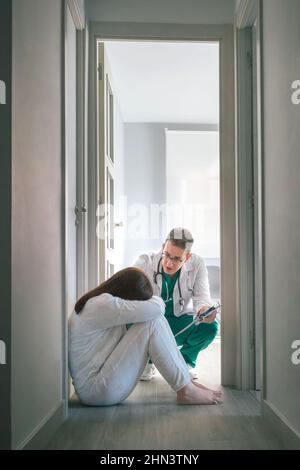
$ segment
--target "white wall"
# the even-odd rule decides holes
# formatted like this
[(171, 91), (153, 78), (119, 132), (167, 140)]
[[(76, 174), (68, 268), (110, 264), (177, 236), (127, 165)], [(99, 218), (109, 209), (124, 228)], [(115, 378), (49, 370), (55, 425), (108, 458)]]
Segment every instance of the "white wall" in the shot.
[(111, 21), (134, 22), (178, 23), (224, 24), (233, 23), (234, 4), (234, 0), (184, 0), (186, 1), (178, 0), (109, 0), (86, 0), (87, 15), (91, 21)]
[[(131, 230), (135, 232), (141, 212), (139, 207), (134, 205), (141, 204), (145, 207), (146, 215), (150, 214), (150, 204), (156, 204), (160, 205), (165, 203), (165, 143), (164, 124), (125, 123), (125, 128), (125, 194), (127, 198), (127, 206), (129, 210), (127, 217), (129, 233), (125, 231), (125, 245), (126, 247), (124, 261), (125, 265), (130, 265), (138, 254), (150, 251), (159, 248), (161, 241), (157, 239), (153, 240), (150, 236), (150, 216), (148, 218), (148, 225), (143, 224), (140, 228), (140, 233), (145, 233), (135, 240), (130, 236)], [(134, 213), (135, 207), (138, 212)]]
[(62, 335), (62, 232), (61, 209), (62, 205), (61, 104), (61, 78), (62, 6), (60, 0), (13, 0), (12, 91), (13, 100), (12, 143), (13, 174), (12, 267), (12, 399), (13, 427), (12, 431), (13, 447), (19, 446), (47, 416), (51, 416), (62, 401), (61, 381)]
[(295, 339), (300, 339), (300, 317), (299, 313), (300, 295), (299, 285), (300, 273), (300, 213), (299, 209), (300, 193), (299, 177), (300, 171), (300, 105), (293, 105), (291, 101), (291, 83), (300, 78), (299, 46), (300, 42), (300, 0), (263, 0), (263, 39), (264, 83), (264, 111), (265, 143), (264, 147), (265, 197), (265, 265), (266, 283), (265, 290), (266, 312), (266, 399), (271, 406), (282, 415), (284, 419), (300, 433), (300, 409), (299, 402), (300, 380), (300, 365), (292, 365), (291, 356), (292, 352), (291, 345)]
[(170, 213), (168, 223), (167, 232), (175, 226), (184, 226), (191, 230), (195, 241), (193, 247), (193, 251), (206, 259), (214, 259), (218, 261), (220, 257), (220, 174), (219, 163), (220, 159), (219, 148), (219, 132), (204, 131), (200, 132), (190, 131), (166, 131), (166, 171), (167, 175), (166, 186), (166, 200)]
[[(125, 241), (124, 265), (130, 265), (139, 254), (159, 250), (166, 234), (166, 228), (161, 224), (157, 227), (154, 222), (158, 220), (155, 213), (151, 213), (150, 209), (151, 205), (157, 205), (157, 208), (166, 204), (166, 163), (165, 140), (165, 128), (172, 129), (217, 130), (217, 125), (198, 125), (163, 123), (125, 123), (125, 184), (124, 188), (127, 199), (127, 227), (124, 231)], [(139, 238), (134, 238), (130, 235), (139, 231), (143, 234)], [(141, 220), (144, 212), (146, 220)], [(143, 222), (142, 226), (139, 221)]]

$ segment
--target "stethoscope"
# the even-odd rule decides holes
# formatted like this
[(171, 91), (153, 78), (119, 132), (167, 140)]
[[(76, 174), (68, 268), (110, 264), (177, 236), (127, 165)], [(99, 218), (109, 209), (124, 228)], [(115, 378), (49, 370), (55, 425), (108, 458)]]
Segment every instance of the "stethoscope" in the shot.
[[(160, 267), (162, 260), (162, 256), (161, 256), (158, 263), (157, 267), (157, 271), (154, 271), (153, 281), (157, 286), (157, 278), (160, 274), (162, 280), (165, 284), (167, 292), (167, 298), (165, 301), (166, 305), (170, 300), (172, 300), (169, 295), (169, 290), (168, 285), (165, 279), (162, 271), (160, 271)], [(181, 270), (177, 279), (179, 295), (180, 314), (181, 313), (182, 313), (184, 309), (185, 305), (185, 301), (183, 297), (182, 296), (180, 282), (180, 278)], [(194, 290), (190, 289), (188, 290), (192, 291)]]

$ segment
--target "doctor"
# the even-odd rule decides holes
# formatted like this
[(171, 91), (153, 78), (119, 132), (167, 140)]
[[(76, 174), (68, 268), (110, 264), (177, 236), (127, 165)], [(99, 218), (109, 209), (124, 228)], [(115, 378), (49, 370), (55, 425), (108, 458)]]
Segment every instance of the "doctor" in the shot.
[[(141, 255), (134, 265), (144, 270), (152, 282), (154, 295), (161, 296), (165, 303), (165, 316), (174, 335), (191, 323), (197, 314), (201, 313), (208, 309), (212, 304), (210, 296), (207, 270), (203, 259), (190, 251), (194, 241), (190, 231), (184, 228), (179, 227), (171, 230), (160, 252)], [(197, 378), (198, 374), (195, 368), (197, 357), (200, 351), (208, 347), (217, 334), (218, 324), (215, 320), (216, 312), (199, 324), (195, 324), (176, 337), (177, 346), (181, 346), (180, 351), (189, 369), (192, 378)], [(142, 380), (151, 380), (155, 372), (155, 367), (152, 363), (148, 363), (143, 373)]]

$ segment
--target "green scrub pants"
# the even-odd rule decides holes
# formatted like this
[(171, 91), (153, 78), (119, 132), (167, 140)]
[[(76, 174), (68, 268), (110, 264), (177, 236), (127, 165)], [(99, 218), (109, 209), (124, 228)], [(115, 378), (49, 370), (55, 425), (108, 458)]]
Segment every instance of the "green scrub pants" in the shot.
[[(210, 324), (206, 323), (202, 323), (198, 325), (194, 325), (175, 338), (178, 346), (181, 347), (180, 351), (187, 364), (188, 364), (195, 368), (198, 353), (208, 347), (214, 339), (218, 330), (218, 322), (215, 321)], [(193, 321), (193, 316), (185, 314), (179, 317), (173, 316), (166, 316), (166, 318), (174, 335)]]

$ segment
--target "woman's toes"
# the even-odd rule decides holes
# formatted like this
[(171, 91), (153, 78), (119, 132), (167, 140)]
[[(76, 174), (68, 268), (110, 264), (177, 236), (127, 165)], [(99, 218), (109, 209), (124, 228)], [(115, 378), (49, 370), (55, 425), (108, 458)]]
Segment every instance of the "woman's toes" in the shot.
[(219, 404), (222, 400), (222, 397), (220, 396), (221, 395), (215, 394), (213, 395), (213, 399), (217, 401)]

